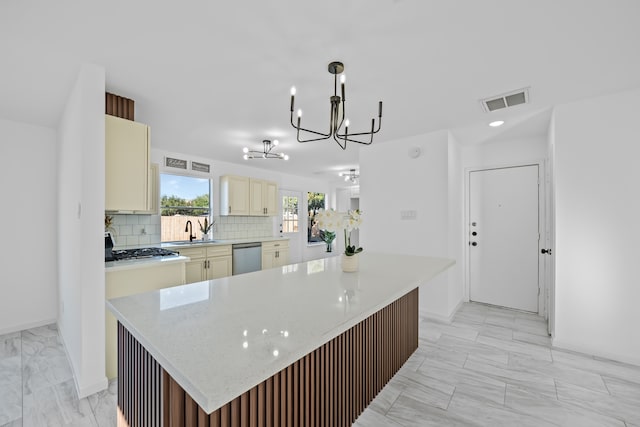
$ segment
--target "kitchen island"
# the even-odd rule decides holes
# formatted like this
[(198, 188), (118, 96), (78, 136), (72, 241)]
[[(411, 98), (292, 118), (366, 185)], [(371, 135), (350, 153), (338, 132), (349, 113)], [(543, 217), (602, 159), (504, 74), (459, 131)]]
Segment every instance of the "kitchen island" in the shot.
[(118, 321), (118, 401), (119, 425), (350, 425), (418, 346), (418, 287), (453, 265), (453, 260), (414, 256), (361, 253), (359, 273), (341, 272), (339, 256), (110, 300), (106, 303)]

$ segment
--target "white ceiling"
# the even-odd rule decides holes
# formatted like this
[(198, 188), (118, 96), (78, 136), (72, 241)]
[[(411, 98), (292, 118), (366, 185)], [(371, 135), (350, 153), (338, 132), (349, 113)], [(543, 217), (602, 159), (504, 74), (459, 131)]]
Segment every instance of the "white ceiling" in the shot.
[[(260, 150), (262, 139), (280, 139), (280, 149), (291, 155), (291, 161), (253, 160), (251, 165), (299, 175), (320, 176), (357, 166), (359, 148), (351, 145), (344, 152), (332, 141), (298, 144), (289, 121), (290, 86), (297, 86), (296, 107), (304, 109), (303, 125), (323, 132), (328, 127), (329, 101), (334, 82), (326, 67), (331, 60), (344, 61), (351, 131), (368, 130), (380, 99), (384, 102), (383, 127), (373, 144), (449, 128), (462, 144), (474, 144), (494, 139), (546, 133), (550, 106), (640, 86), (640, 3), (636, 0), (435, 0), (327, 0), (314, 2), (245, 0), (236, 2), (124, 0), (97, 1), (3, 0), (0, 5), (0, 117), (56, 127), (64, 104), (82, 62), (104, 65), (108, 91), (136, 100), (136, 120), (152, 126), (152, 147), (242, 164), (242, 146)], [(500, 112), (484, 113), (478, 100), (529, 86), (531, 103)], [(502, 128), (489, 128), (486, 123), (499, 118), (508, 121)]]

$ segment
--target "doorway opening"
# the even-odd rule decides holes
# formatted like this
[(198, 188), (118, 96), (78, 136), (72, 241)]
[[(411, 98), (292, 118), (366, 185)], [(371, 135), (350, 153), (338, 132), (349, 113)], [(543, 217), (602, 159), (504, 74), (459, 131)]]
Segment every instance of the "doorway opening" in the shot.
[(545, 228), (546, 221), (544, 176), (544, 162), (540, 162), (489, 168), (467, 169), (466, 174), (466, 234), (467, 238), (466, 253), (466, 298), (471, 301), (531, 312), (547, 318), (546, 299), (548, 292), (545, 279), (545, 260), (540, 248), (547, 247)]

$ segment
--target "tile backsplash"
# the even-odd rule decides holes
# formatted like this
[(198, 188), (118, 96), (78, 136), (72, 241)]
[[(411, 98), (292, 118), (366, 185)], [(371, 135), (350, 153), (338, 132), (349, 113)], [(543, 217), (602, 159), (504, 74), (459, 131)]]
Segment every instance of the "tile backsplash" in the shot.
[[(114, 214), (112, 222), (114, 232), (115, 247), (156, 246), (161, 243), (161, 215), (122, 215)], [(269, 237), (274, 235), (273, 217), (239, 216), (214, 216), (216, 222), (213, 232), (213, 238), (217, 240), (224, 240)]]
[(214, 227), (213, 238), (222, 240), (235, 239), (241, 239), (259, 237), (268, 237), (273, 236), (273, 221), (272, 217), (242, 216), (221, 216), (215, 218), (216, 224)]
[(114, 232), (115, 248), (137, 246), (156, 246), (160, 244), (161, 238), (161, 230), (160, 225), (161, 217), (158, 215), (112, 215), (112, 227)]

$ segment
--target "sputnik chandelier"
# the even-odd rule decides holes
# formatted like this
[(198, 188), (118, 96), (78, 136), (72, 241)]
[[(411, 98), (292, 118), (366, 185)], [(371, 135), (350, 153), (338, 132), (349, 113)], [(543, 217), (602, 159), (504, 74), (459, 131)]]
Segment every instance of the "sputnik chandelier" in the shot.
[(349, 181), (354, 184), (358, 181), (359, 177), (359, 174), (355, 172), (357, 171), (354, 169), (350, 169), (349, 172), (340, 172), (339, 175), (340, 177), (344, 177), (345, 182)]
[[(338, 82), (338, 75), (344, 71), (344, 64), (335, 60), (328, 65), (328, 72), (334, 75), (334, 95), (330, 97), (331, 110), (330, 114), (329, 131), (327, 134), (300, 127), (301, 123), (302, 110), (298, 110), (297, 115), (297, 126), (294, 122), (294, 102), (296, 91), (295, 87), (291, 87), (291, 124), (297, 131), (297, 139), (300, 143), (323, 140), (333, 138), (340, 147), (345, 150), (348, 142), (369, 145), (373, 142), (373, 135), (379, 132), (381, 126), (382, 108), (382, 101), (379, 102), (378, 117), (378, 126), (375, 130), (375, 118), (371, 122), (371, 130), (368, 132), (361, 132), (349, 133), (349, 120), (345, 119), (346, 115), (345, 78), (344, 74), (340, 77), (341, 89), (341, 96), (337, 96)], [(320, 136), (314, 138), (306, 139), (301, 139), (300, 134), (301, 131)], [(353, 137), (369, 137), (367, 141), (362, 141)], [(340, 132), (344, 123), (344, 132)]]
[(275, 159), (288, 160), (289, 156), (283, 153), (278, 153), (271, 151), (279, 144), (278, 140), (271, 141), (266, 139), (262, 141), (263, 143), (263, 150), (261, 151), (250, 150), (246, 147), (243, 148), (243, 157), (245, 160), (252, 159)]

